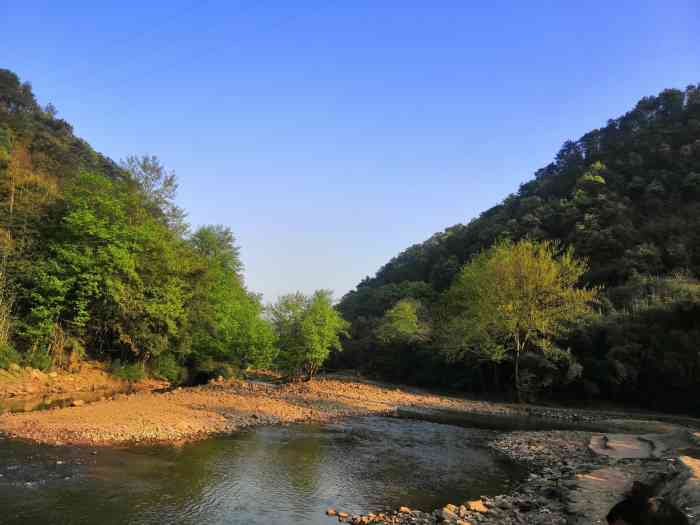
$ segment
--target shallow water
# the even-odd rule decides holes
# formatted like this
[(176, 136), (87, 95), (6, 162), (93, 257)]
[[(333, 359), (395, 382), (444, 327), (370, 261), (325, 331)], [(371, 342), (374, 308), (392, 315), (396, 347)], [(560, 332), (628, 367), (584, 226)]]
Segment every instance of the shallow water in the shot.
[(354, 513), (390, 509), (403, 505), (428, 510), (452, 502), (505, 491), (511, 483), (521, 478), (521, 470), (492, 454), (483, 444), (494, 432), (453, 427), (428, 422), (375, 417), (354, 419), (331, 425), (302, 425), (258, 428), (227, 438), (217, 438), (178, 447), (142, 447), (123, 450), (99, 450), (95, 456), (91, 450), (40, 446), (0, 439), (0, 523), (15, 524), (207, 524), (328, 524), (338, 522), (323, 515), (329, 506)]
[(97, 401), (120, 394), (130, 394), (136, 391), (130, 384), (122, 388), (107, 388), (88, 391), (51, 394), (44, 394), (36, 396), (23, 396), (11, 398), (0, 399), (0, 414), (6, 412), (17, 413), (51, 409), (71, 406), (74, 401), (78, 400), (88, 403)]

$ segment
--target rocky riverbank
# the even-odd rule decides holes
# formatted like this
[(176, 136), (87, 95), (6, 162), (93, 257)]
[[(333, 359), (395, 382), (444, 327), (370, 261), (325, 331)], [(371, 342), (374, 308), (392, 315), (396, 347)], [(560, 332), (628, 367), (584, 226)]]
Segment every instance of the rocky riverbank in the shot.
[[(275, 384), (257, 381), (217, 381), (199, 387), (181, 388), (167, 392), (145, 391), (99, 395), (73, 404), (78, 406), (22, 413), (7, 413), (0, 415), (0, 434), (51, 444), (106, 445), (134, 443), (177, 442), (202, 438), (211, 435), (228, 433), (255, 425), (312, 421), (323, 422), (339, 417), (378, 414), (396, 414), (401, 410), (438, 419), (448, 417), (447, 422), (457, 424), (460, 417), (479, 417), (488, 424), (500, 416), (503, 424), (511, 425), (507, 418), (526, 416), (529, 421), (552, 421), (578, 425), (594, 423), (610, 418), (611, 414), (589, 411), (487, 402), (440, 395), (414, 388), (400, 387), (342, 376), (328, 376), (306, 383)], [(466, 419), (467, 426), (478, 426), (482, 423)], [(82, 379), (73, 379), (86, 387), (87, 372)], [(47, 385), (55, 379), (46, 379)]]
[(448, 410), (453, 412), (488, 415), (523, 415), (523, 407), (449, 397), (411, 388), (403, 388), (345, 377), (324, 377), (307, 383), (275, 384), (232, 380), (215, 382), (197, 387), (177, 389), (169, 392), (141, 392), (129, 395), (121, 394), (82, 406), (30, 412), (0, 415), (0, 432), (8, 436), (52, 444), (71, 444), (96, 446), (135, 443), (174, 442), (197, 439), (216, 434), (224, 434), (255, 425), (314, 421), (321, 422), (340, 417), (379, 414), (394, 414), (399, 407), (410, 407), (416, 410)]
[[(353, 516), (331, 508), (326, 514), (338, 517), (339, 521), (357, 524), (431, 525), (439, 523), (457, 525), (501, 525), (505, 524), (564, 525), (604, 524), (611, 509), (629, 493), (636, 481), (654, 488), (656, 509), (672, 506), (683, 511), (693, 525), (700, 523), (700, 462), (686, 456), (679, 456), (679, 452), (694, 443), (687, 429), (666, 427), (664, 434), (597, 434), (576, 431), (522, 432), (507, 433), (489, 444), (492, 449), (527, 467), (531, 474), (509, 494), (486, 496), (457, 505), (453, 504), (428, 512), (403, 507), (391, 512), (381, 512)], [(618, 524), (635, 522), (621, 520)]]

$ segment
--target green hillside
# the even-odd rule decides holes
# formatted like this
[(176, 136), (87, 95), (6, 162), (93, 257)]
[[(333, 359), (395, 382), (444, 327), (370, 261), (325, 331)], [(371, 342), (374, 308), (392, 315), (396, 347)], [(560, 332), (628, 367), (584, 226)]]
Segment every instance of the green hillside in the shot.
[[(425, 321), (436, 325), (435, 306), (464, 263), (500, 238), (556, 241), (590, 262), (582, 284), (604, 286), (604, 296), (599, 315), (572, 331), (562, 344), (571, 349), (582, 372), (564, 385), (567, 371), (542, 362), (530, 363), (543, 390), (572, 396), (609, 397), (650, 405), (678, 399), (685, 403), (688, 390), (699, 386), (700, 289), (696, 280), (700, 275), (700, 86), (689, 86), (685, 90), (671, 89), (641, 100), (632, 111), (562, 146), (552, 163), (537, 171), (534, 177), (502, 202), (466, 224), (457, 224), (402, 252), (344, 297), (338, 307), (352, 324), (353, 341), (348, 342), (349, 352), (335, 358), (338, 365), (352, 364), (394, 379), (480, 390), (500, 390), (498, 383), (484, 380), (482, 363), (446, 363), (435, 339), (394, 349), (376, 340), (376, 328), (386, 311), (404, 297), (419, 300), (427, 312)], [(508, 376), (510, 365), (506, 361), (495, 375)]]
[(276, 352), (272, 327), (261, 318), (262, 306), (258, 297), (247, 290), (242, 279), (242, 267), (231, 230), (221, 226), (206, 226), (190, 232), (183, 212), (173, 203), (177, 186), (174, 174), (166, 170), (154, 156), (132, 157), (118, 164), (96, 152), (84, 141), (74, 135), (71, 125), (56, 116), (55, 108), (39, 106), (28, 83), (23, 84), (11, 70), (0, 71), (0, 368), (13, 362), (44, 369), (51, 367), (73, 368), (85, 357), (107, 360), (117, 374), (133, 380), (148, 372), (173, 381), (183, 380), (188, 370), (192, 376), (226, 373), (227, 367), (268, 366)]

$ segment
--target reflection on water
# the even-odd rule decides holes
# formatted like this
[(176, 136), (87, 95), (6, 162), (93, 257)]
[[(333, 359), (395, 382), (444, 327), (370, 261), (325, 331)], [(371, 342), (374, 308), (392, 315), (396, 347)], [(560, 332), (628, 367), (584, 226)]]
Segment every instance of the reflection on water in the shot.
[(334, 523), (322, 513), (330, 506), (354, 512), (395, 508), (402, 505), (427, 509), (489, 493), (502, 492), (521, 473), (482, 447), (490, 432), (439, 425), (433, 423), (382, 418), (361, 418), (326, 426), (261, 427), (230, 438), (211, 439), (177, 448), (153, 447), (124, 450), (101, 450), (95, 455), (86, 450), (44, 447), (0, 440), (0, 523), (29, 525), (35, 523), (72, 524), (284, 524), (289, 523), (322, 524)]
[(44, 394), (37, 396), (26, 397), (24, 396), (4, 399), (0, 399), (0, 413), (7, 412), (11, 412), (16, 413), (65, 407), (71, 406), (75, 400), (79, 400), (87, 403), (96, 401), (111, 397), (117, 394), (130, 394), (137, 390), (131, 385), (127, 385), (121, 388), (107, 388), (88, 391), (50, 394)]

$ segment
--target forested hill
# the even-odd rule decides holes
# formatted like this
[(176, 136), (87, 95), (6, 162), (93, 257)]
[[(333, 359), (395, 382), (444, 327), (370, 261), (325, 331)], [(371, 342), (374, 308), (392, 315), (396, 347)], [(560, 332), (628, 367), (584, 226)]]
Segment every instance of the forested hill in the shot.
[[(656, 96), (643, 98), (631, 111), (574, 141), (565, 142), (552, 163), (537, 171), (533, 179), (470, 223), (455, 225), (402, 252), (343, 297), (338, 308), (353, 325), (344, 355), (335, 355), (335, 366), (355, 366), (398, 380), (476, 390), (500, 390), (504, 379), (513, 374), (508, 359), (498, 365), (491, 381), (492, 370), (476, 355), (456, 363), (448, 361), (431, 332), (440, 329), (434, 310), (464, 264), (500, 238), (556, 241), (590, 262), (582, 284), (603, 287), (600, 315), (584, 322), (558, 342), (561, 347), (571, 350), (572, 359), (567, 365), (555, 364), (533, 354), (525, 365), (532, 379), (533, 391), (575, 397), (605, 397), (651, 406), (700, 410), (700, 404), (687, 401), (700, 385), (700, 357), (696, 343), (700, 336), (700, 110), (700, 86), (689, 86), (684, 90), (668, 89)], [(377, 329), (384, 323), (421, 336), (401, 345), (383, 343)], [(418, 318), (403, 319), (405, 312), (418, 312)], [(392, 308), (403, 300), (409, 300), (402, 309)]]
[(127, 157), (118, 164), (93, 150), (87, 143), (74, 135), (70, 124), (59, 118), (53, 105), (39, 106), (30, 86), (8, 70), (0, 68), (0, 370), (21, 365), (42, 369), (55, 368), (77, 370), (85, 357), (106, 362), (115, 374), (131, 381), (148, 374), (174, 382), (201, 382), (253, 368), (274, 368), (292, 376), (312, 376), (325, 361), (332, 347), (338, 347), (347, 324), (333, 307), (330, 290), (318, 290), (310, 297), (300, 293), (282, 296), (265, 317), (260, 296), (246, 289), (242, 264), (232, 231), (224, 225), (207, 225), (191, 230), (185, 212), (176, 205), (177, 178), (154, 156)]
[(263, 319), (260, 298), (246, 289), (242, 276), (242, 267), (231, 230), (222, 226), (205, 226), (190, 232), (183, 211), (173, 203), (177, 186), (176, 177), (153, 156), (131, 157), (118, 164), (93, 150), (87, 143), (74, 135), (70, 124), (58, 117), (54, 106), (39, 106), (28, 83), (22, 83), (13, 72), (0, 68), (0, 369), (17, 363), (43, 369), (52, 367), (71, 368), (87, 356), (111, 362), (113, 372), (133, 380), (147, 372), (176, 382), (183, 379), (185, 372), (209, 375), (224, 373), (226, 367), (268, 366), (277, 352), (272, 327)]
[(406, 250), (380, 268), (375, 277), (366, 279), (342, 299), (341, 309), (351, 317), (380, 314), (388, 304), (373, 297), (398, 287), (415, 289), (409, 293), (430, 293), (422, 283), (430, 284), (430, 290), (444, 291), (460, 267), (475, 254), (501, 237), (557, 240), (574, 247), (577, 255), (587, 257), (592, 265), (587, 281), (608, 286), (620, 285), (636, 273), (659, 275), (681, 270), (700, 276), (700, 86), (690, 86), (684, 91), (669, 88), (657, 96), (643, 98), (632, 111), (585, 135), (575, 142), (565, 142), (552, 163), (536, 172), (534, 179), (522, 185), (517, 192), (469, 223), (455, 225)]

